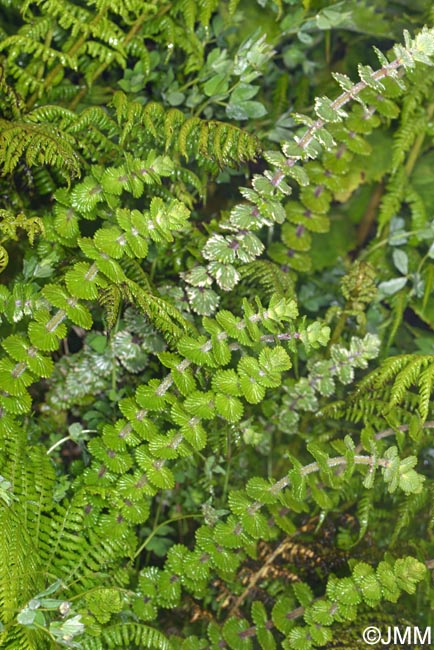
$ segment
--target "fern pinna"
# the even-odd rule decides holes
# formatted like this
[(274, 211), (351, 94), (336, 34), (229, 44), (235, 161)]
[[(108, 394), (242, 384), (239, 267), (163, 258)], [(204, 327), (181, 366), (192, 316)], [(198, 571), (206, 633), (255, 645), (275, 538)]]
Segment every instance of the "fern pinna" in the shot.
[[(0, 4), (6, 18), (0, 44), (2, 205), (0, 263), (6, 282), (0, 288), (1, 339), (0, 382), (0, 499), (1, 503), (0, 638), (3, 648), (142, 648), (197, 650), (220, 648), (291, 648), (301, 650), (337, 644), (368, 617), (380, 626), (391, 619), (388, 603), (402, 602), (402, 620), (408, 617), (414, 592), (427, 601), (433, 550), (428, 436), (432, 427), (432, 353), (395, 355), (383, 361), (385, 334), (370, 313), (389, 278), (376, 287), (373, 267), (362, 261), (332, 277), (340, 292), (324, 313), (313, 315), (298, 276), (309, 269), (314, 236), (328, 237), (330, 204), (351, 195), (363, 182), (355, 180), (361, 156), (368, 156), (377, 141), (369, 136), (401, 115), (388, 183), (380, 209), (380, 235), (393, 223), (390, 205), (401, 207), (400, 176), (424, 147), (409, 122), (429, 98), (434, 32), (426, 27), (394, 49), (390, 59), (378, 51), (379, 71), (360, 64), (357, 84), (342, 73), (333, 74), (343, 92), (335, 99), (317, 98), (313, 118), (296, 113), (292, 119), (293, 137), (267, 152), (251, 128), (233, 124), (222, 115), (240, 121), (264, 114), (253, 81), (271, 70), (274, 50), (258, 33), (234, 45), (233, 26), (241, 22), (238, 2), (84, 2), (41, 0), (25, 2), (19, 18), (9, 1)], [(419, 218), (421, 198), (407, 181), (421, 274), (430, 294), (426, 220)], [(307, 551), (329, 523), (335, 530), (331, 549), (345, 559), (336, 575), (324, 559)], [(307, 559), (276, 570), (281, 547), (298, 542)], [(263, 545), (267, 545), (269, 574), (247, 571)], [(234, 179), (263, 163), (271, 168), (253, 172), (237, 204)], [(224, 182), (230, 194), (221, 211), (209, 206)], [(170, 57), (184, 63), (176, 80)], [(166, 68), (171, 88), (157, 78)], [(399, 513), (399, 523), (390, 527), (390, 512)], [(282, 3), (271, 3), (280, 21)], [(299, 30), (310, 29), (310, 13)], [(419, 115), (428, 135), (427, 115)], [(158, 100), (147, 97), (153, 87)]]

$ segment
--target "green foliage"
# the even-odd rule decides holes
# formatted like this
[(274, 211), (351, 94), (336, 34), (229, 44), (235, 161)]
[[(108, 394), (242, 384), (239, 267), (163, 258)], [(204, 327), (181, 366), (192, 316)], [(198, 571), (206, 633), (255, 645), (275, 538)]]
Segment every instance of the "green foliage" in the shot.
[(0, 272), (0, 530), (0, 646), (12, 650), (67, 647), (100, 650), (105, 648), (295, 650), (359, 645), (364, 624), (401, 623), (431, 625), (428, 569), (433, 567), (432, 456), (434, 350), (432, 141), (434, 33), (429, 3), (405, 3), (405, 21), (390, 2), (258, 1), (27, 0), (19, 8), (8, 0), (0, 0)]

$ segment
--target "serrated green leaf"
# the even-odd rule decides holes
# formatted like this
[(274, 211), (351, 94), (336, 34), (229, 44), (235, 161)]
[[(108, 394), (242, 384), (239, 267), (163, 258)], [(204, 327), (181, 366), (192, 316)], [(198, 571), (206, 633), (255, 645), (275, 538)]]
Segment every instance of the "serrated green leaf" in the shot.
[(153, 379), (146, 385), (139, 386), (136, 391), (136, 397), (137, 403), (145, 409), (160, 411), (164, 409), (166, 404), (166, 398), (164, 393), (160, 395), (160, 387), (161, 383), (157, 379)]
[(294, 600), (286, 596), (282, 596), (276, 600), (272, 610), (272, 620), (278, 630), (287, 636), (296, 623), (290, 616), (291, 612), (295, 609), (296, 604)]
[(256, 501), (265, 504), (273, 504), (278, 502), (278, 496), (271, 491), (273, 485), (273, 481), (268, 481), (262, 478), (258, 477), (253, 477), (247, 482), (246, 489), (247, 494)]
[(31, 342), (37, 349), (48, 352), (57, 350), (59, 346), (60, 340), (66, 336), (66, 328), (64, 324), (58, 325), (54, 331), (49, 331), (45, 324), (37, 322), (30, 322), (28, 328), (28, 335)]
[(214, 390), (219, 392), (238, 397), (242, 394), (240, 389), (239, 382), (239, 378), (236, 372), (232, 368), (227, 370), (217, 370), (214, 374), (212, 378), (212, 386)]
[(196, 338), (187, 336), (183, 336), (178, 343), (177, 347), (178, 351), (182, 356), (199, 365), (206, 365), (212, 367), (218, 366), (213, 353), (211, 342), (204, 336), (200, 336)]
[(135, 452), (137, 461), (140, 467), (145, 473), (150, 482), (156, 487), (162, 489), (171, 489), (174, 487), (175, 483), (174, 477), (172, 472), (169, 468), (165, 466), (165, 460), (153, 458), (146, 450), (145, 448), (137, 448)]
[(244, 357), (239, 361), (237, 369), (239, 377), (239, 382), (241, 390), (245, 398), (249, 403), (254, 404), (259, 403), (264, 397), (265, 393), (265, 389), (261, 382), (261, 378), (259, 365), (256, 359), (252, 357)]
[(94, 266), (84, 262), (78, 262), (73, 267), (73, 268), (67, 271), (65, 278), (66, 285), (71, 295), (84, 299), (92, 300), (97, 298), (98, 294), (98, 286), (100, 283), (100, 278), (98, 278), (98, 269)]
[(242, 402), (238, 398), (231, 395), (225, 395), (217, 392), (215, 400), (215, 404), (217, 413), (229, 422), (234, 423), (238, 422), (243, 417), (244, 409)]
[(235, 617), (230, 617), (225, 622), (223, 626), (223, 638), (232, 650), (252, 650), (252, 640), (243, 634), (249, 627), (249, 623), (244, 619), (239, 619)]
[(124, 255), (127, 245), (127, 240), (125, 234), (118, 228), (113, 226), (108, 228), (102, 228), (96, 231), (94, 238), (95, 245), (100, 251), (116, 259), (120, 259)]
[(24, 362), (35, 375), (42, 377), (49, 377), (53, 370), (54, 365), (51, 358), (43, 355), (23, 337), (19, 335), (11, 335), (2, 341), (2, 346), (13, 359), (18, 362)]
[(188, 396), (184, 403), (185, 409), (190, 413), (204, 419), (213, 419), (215, 415), (215, 405), (214, 401), (215, 397), (212, 391), (203, 392), (195, 391)]

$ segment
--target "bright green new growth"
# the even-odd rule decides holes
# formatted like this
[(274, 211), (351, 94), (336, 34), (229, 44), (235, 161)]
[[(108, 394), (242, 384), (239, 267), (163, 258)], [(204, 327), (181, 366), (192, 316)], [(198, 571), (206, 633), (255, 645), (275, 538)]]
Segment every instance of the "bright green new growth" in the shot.
[[(217, 40), (233, 48), (231, 24), (239, 22), (237, 2), (173, 2), (36, 0), (23, 3), (21, 27), (0, 33), (0, 161), (4, 187), (12, 185), (0, 209), (0, 269), (7, 281), (0, 288), (1, 347), (0, 374), (0, 646), (12, 650), (66, 647), (99, 650), (107, 648), (308, 650), (339, 641), (346, 628), (367, 613), (387, 621), (387, 603), (411, 602), (406, 595), (428, 599), (428, 567), (432, 568), (432, 485), (424, 464), (432, 414), (433, 354), (398, 353), (385, 359), (405, 309), (416, 300), (423, 322), (433, 283), (428, 216), (409, 178), (423, 143), (408, 125), (431, 91), (434, 30), (425, 27), (386, 57), (378, 49), (379, 69), (359, 63), (357, 83), (341, 72), (332, 74), (342, 91), (335, 99), (316, 97), (313, 117), (294, 112), (291, 137), (262, 154), (269, 167), (239, 188), (244, 202), (229, 197), (220, 212), (203, 207), (213, 186), (235, 178), (241, 165), (258, 161), (263, 147), (252, 131), (226, 121), (260, 119), (267, 113), (252, 83), (272, 65), (273, 49), (263, 35), (251, 35), (230, 54)], [(388, 277), (376, 287), (373, 269), (358, 260), (346, 274), (338, 268), (339, 300), (332, 298), (324, 315), (308, 301), (310, 287), (300, 289), (298, 274), (317, 269), (318, 236), (327, 244), (330, 205), (347, 200), (364, 180), (355, 180), (362, 156), (375, 155), (375, 132), (397, 118), (403, 113), (377, 223), (391, 247), (408, 241), (422, 249), (411, 276), (412, 256), (395, 246), (392, 259), (405, 284)], [(280, 575), (275, 563), (285, 545), (307, 548), (329, 522), (335, 527), (334, 550), (346, 556), (337, 570), (325, 560), (305, 571), (306, 561), (292, 558)], [(384, 296), (392, 296), (410, 281), (425, 283), (393, 305), (395, 317), (387, 336), (369, 311)], [(407, 232), (395, 219), (403, 201), (406, 186), (413, 230)], [(174, 49), (185, 65), (177, 77), (169, 60)], [(398, 523), (390, 528), (388, 509), (400, 514)], [(414, 93), (405, 86), (406, 75), (416, 84)], [(418, 533), (408, 533), (422, 512)], [(160, 101), (147, 97), (153, 83)], [(275, 2), (279, 21), (284, 4)], [(7, 16), (12, 3), (2, 1)]]

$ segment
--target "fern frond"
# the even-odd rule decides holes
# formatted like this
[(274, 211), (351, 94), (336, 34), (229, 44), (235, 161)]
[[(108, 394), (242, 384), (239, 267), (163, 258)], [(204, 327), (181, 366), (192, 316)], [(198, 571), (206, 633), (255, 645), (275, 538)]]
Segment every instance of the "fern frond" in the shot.
[(398, 406), (405, 404), (411, 397), (413, 387), (417, 392), (416, 400), (420, 417), (424, 422), (428, 416), (430, 408), (430, 400), (433, 389), (434, 363), (434, 355), (426, 355), (409, 354), (392, 357), (384, 361), (382, 365), (364, 378), (356, 391), (355, 396), (356, 400), (363, 400), (373, 388), (379, 396), (389, 389), (387, 404), (384, 413), (392, 411)]
[(155, 629), (148, 626), (137, 623), (125, 623), (108, 626), (102, 631), (100, 637), (93, 639), (89, 636), (83, 643), (83, 650), (100, 650), (119, 649), (124, 648), (130, 650), (134, 648), (145, 648), (148, 650), (173, 650), (172, 644), (162, 633)]
[(429, 364), (420, 374), (418, 381), (420, 402), (419, 400), (419, 408), (420, 416), (424, 422), (427, 418), (429, 413), (431, 396), (433, 391), (434, 369), (434, 360), (433, 358)]
[(239, 268), (239, 272), (243, 280), (249, 284), (257, 283), (263, 287), (268, 297), (275, 293), (284, 297), (288, 297), (293, 296), (294, 290), (294, 283), (290, 273), (286, 272), (276, 264), (272, 262), (264, 260), (257, 260)]
[(359, 501), (357, 505), (357, 516), (359, 523), (359, 532), (358, 537), (356, 543), (362, 540), (368, 529), (371, 515), (374, 510), (374, 494), (372, 491), (368, 491)]
[(367, 388), (365, 392), (356, 390), (351, 394), (347, 400), (340, 400), (326, 405), (318, 413), (323, 417), (329, 417), (335, 419), (344, 419), (353, 423), (368, 422), (376, 430), (380, 430), (388, 425), (388, 418), (392, 413), (395, 420), (403, 423), (408, 421), (411, 414), (417, 410), (419, 402), (419, 396), (411, 392), (407, 393), (401, 404), (395, 406), (392, 412), (390, 408), (390, 386), (385, 386), (382, 391), (377, 391), (373, 388)]
[(120, 262), (121, 267), (124, 271), (128, 278), (134, 282), (138, 285), (145, 291), (152, 293), (154, 293), (155, 289), (152, 283), (148, 274), (144, 270), (140, 264), (136, 259), (130, 258), (123, 258)]
[(25, 52), (44, 62), (49, 63), (59, 62), (63, 66), (68, 66), (76, 69), (76, 60), (64, 52), (48, 47), (35, 39), (32, 35), (22, 34), (18, 34), (9, 37), (0, 42), (0, 52), (8, 48), (15, 52)]
[(100, 13), (101, 12), (108, 10), (120, 16), (127, 21), (131, 20), (132, 16), (137, 16), (144, 12), (155, 13), (156, 9), (155, 3), (151, 2), (144, 2), (141, 0), (95, 0), (94, 4)]
[(181, 13), (185, 23), (188, 30), (193, 31), (195, 23), (197, 18), (198, 8), (198, 3), (194, 1), (190, 0), (176, 0), (174, 4), (174, 15)]
[(138, 284), (128, 279), (124, 287), (131, 302), (139, 307), (170, 344), (176, 342), (181, 336), (187, 332), (195, 333), (195, 329), (192, 323), (186, 320), (179, 310), (164, 299), (142, 289)]
[(27, 234), (30, 243), (33, 244), (36, 235), (44, 233), (44, 228), (43, 221), (38, 217), (27, 217), (22, 213), (16, 215), (9, 211), (0, 209), (0, 231), (4, 236), (5, 239), (18, 240), (17, 230), (24, 230)]
[[(110, 138), (117, 134), (117, 130), (115, 122), (103, 108), (98, 106), (93, 106), (82, 111), (78, 116), (75, 113), (75, 119), (69, 122), (70, 125), (67, 131), (74, 134), (82, 133), (91, 128), (104, 132), (107, 137)], [(46, 106), (42, 109), (47, 110)], [(30, 115), (35, 112), (34, 110)]]
[(422, 230), (428, 221), (428, 217), (425, 202), (418, 192), (409, 184), (406, 190), (406, 202), (409, 206), (411, 211), (411, 216), (412, 230)]
[(101, 63), (110, 63), (115, 62), (123, 69), (126, 65), (126, 57), (124, 53), (121, 53), (102, 43), (88, 39), (86, 42), (84, 49), (86, 54), (88, 54), (92, 62), (90, 66), (82, 66), (82, 70), (85, 74), (85, 78), (89, 84), (93, 78), (93, 66), (95, 65), (95, 61), (99, 61)]
[(426, 117), (422, 114), (414, 117), (410, 120), (403, 120), (394, 138), (393, 147), (393, 154), (392, 161), (393, 169), (396, 170), (400, 164), (404, 161), (406, 153), (409, 151), (414, 141), (421, 130), (426, 128)]
[(48, 640), (46, 636), (39, 634), (34, 630), (20, 626), (15, 626), (7, 629), (0, 633), (0, 643), (3, 650), (33, 650), (37, 647), (43, 650), (49, 650)]
[(125, 142), (134, 131), (135, 135), (144, 126), (151, 135), (170, 152), (179, 151), (188, 160), (199, 155), (206, 159), (215, 161), (220, 165), (236, 165), (249, 160), (255, 160), (261, 150), (260, 140), (235, 126), (214, 120), (208, 121), (196, 117), (186, 118), (182, 112), (177, 109), (171, 109), (166, 112), (158, 103), (150, 102), (144, 107), (137, 102), (130, 102), (123, 92), (117, 91), (112, 99), (118, 121), (123, 127), (121, 142)]
[[(408, 356), (406, 359), (406, 364), (402, 364), (401, 369), (396, 376), (392, 387), (390, 400), (391, 406), (393, 406), (400, 403), (411, 386), (416, 384), (422, 369), (425, 365), (427, 360), (422, 358)], [(381, 385), (382, 381), (382, 374), (380, 371), (376, 380), (376, 385)]]
[(416, 68), (411, 75), (411, 92), (405, 94), (402, 108), (401, 119), (401, 124), (406, 124), (413, 119), (417, 120), (417, 118), (420, 113), (420, 108), (424, 103), (426, 99), (431, 100), (432, 94), (432, 89), (434, 78), (434, 70), (431, 68)]
[(50, 124), (35, 124), (28, 122), (12, 122), (0, 119), (0, 163), (3, 174), (12, 173), (23, 158), (29, 167), (42, 164), (57, 168), (67, 180), (72, 177), (80, 177), (81, 167), (75, 148), (75, 142), (73, 138), (64, 132)]
[(21, 10), (24, 16), (32, 4), (38, 6), (45, 16), (49, 16), (52, 19), (56, 19), (61, 27), (66, 30), (71, 29), (71, 36), (76, 37), (79, 33), (87, 35), (92, 31), (91, 23), (93, 15), (90, 10), (68, 1), (56, 0), (26, 0), (22, 3)]
[(396, 524), (392, 536), (391, 544), (394, 545), (398, 541), (400, 532), (404, 530), (415, 523), (414, 519), (421, 510), (425, 508), (428, 504), (430, 496), (428, 491), (417, 494), (411, 494), (406, 496), (404, 500), (400, 503), (396, 519)]
[(15, 119), (19, 119), (25, 107), (22, 98), (15, 88), (14, 88), (8, 83), (6, 75), (6, 68), (4, 64), (0, 64), (0, 89), (4, 103), (2, 107), (2, 112), (4, 117), (12, 117)]
[(36, 189), (42, 196), (51, 195), (55, 193), (55, 192), (62, 183), (62, 179), (60, 175), (55, 173), (54, 170), (49, 171), (46, 167), (40, 167), (32, 170), (32, 178), (34, 185)]
[(0, 273), (4, 271), (4, 270), (7, 266), (9, 261), (9, 256), (7, 251), (1, 244), (0, 247)]
[[(126, 550), (125, 541), (106, 539), (104, 535), (91, 530), (86, 530), (85, 519), (85, 509), (88, 504), (88, 500), (84, 494), (79, 494), (69, 502), (55, 504), (49, 513), (40, 512), (39, 532), (37, 536), (32, 534), (32, 530), (26, 526), (26, 520), (20, 517), (20, 523), (23, 533), (29, 531), (28, 549), (32, 548), (32, 554), (39, 562), (41, 578), (48, 575), (59, 577), (71, 594), (80, 594), (82, 589), (88, 589), (94, 585), (95, 576), (106, 570), (115, 559), (124, 554)], [(35, 593), (35, 584), (32, 591)]]
[(0, 567), (0, 608), (2, 623), (6, 624), (12, 621), (20, 609), (24, 606), (31, 596), (33, 590), (38, 581), (37, 575), (40, 568), (40, 560), (34, 552), (29, 552), (32, 547), (32, 541), (20, 518), (13, 511), (2, 504), (0, 511), (0, 524), (2, 532), (0, 539), (0, 549), (2, 560)]
[(0, 552), (2, 560), (0, 564), (0, 619), (5, 626), (0, 633), (1, 647), (12, 650), (16, 648), (30, 649), (50, 647), (46, 643), (47, 637), (36, 630), (21, 626), (16, 620), (16, 616), (35, 594), (45, 587), (45, 574), (47, 568), (38, 552), (38, 546), (44, 534), (50, 525), (50, 514), (53, 508), (54, 469), (43, 449), (33, 447), (29, 448), (25, 432), (15, 430), (15, 436), (7, 441), (6, 454), (7, 461), (2, 468), (2, 473), (12, 483), (13, 506), (0, 505)]
[[(199, 8), (198, 19), (206, 28), (209, 24), (214, 11), (219, 7), (220, 0), (199, 0)], [(194, 0), (189, 1), (194, 2)]]
[(110, 331), (115, 326), (120, 312), (122, 301), (122, 294), (120, 288), (112, 283), (108, 287), (100, 289), (98, 297), (99, 304), (104, 308), (106, 323), (107, 321), (107, 329)]
[(48, 104), (38, 107), (27, 113), (26, 119), (32, 122), (39, 123), (55, 122), (58, 123), (60, 122), (62, 126), (66, 126), (76, 121), (76, 116), (74, 112), (64, 107), (53, 104)]

